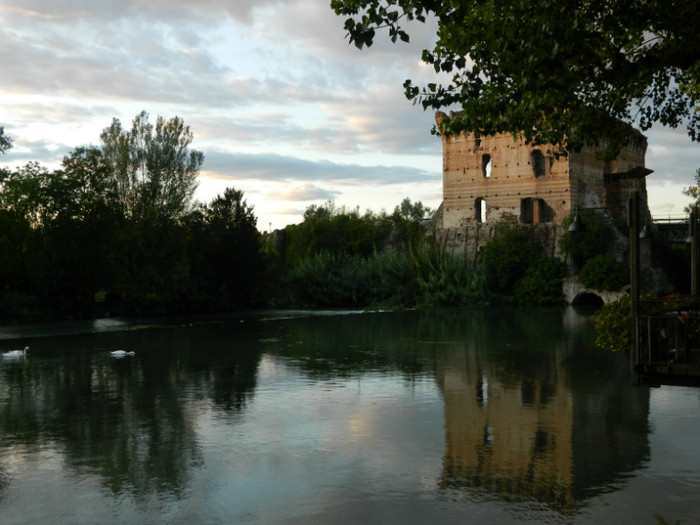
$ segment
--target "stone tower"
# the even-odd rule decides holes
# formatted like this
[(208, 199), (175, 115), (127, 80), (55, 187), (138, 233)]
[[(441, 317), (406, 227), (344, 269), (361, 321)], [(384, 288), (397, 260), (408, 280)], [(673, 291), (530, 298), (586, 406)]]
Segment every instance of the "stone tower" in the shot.
[[(626, 203), (631, 191), (639, 191), (642, 216), (648, 217), (645, 176), (652, 172), (645, 168), (646, 137), (634, 131), (626, 146), (614, 161), (607, 163), (597, 158), (593, 148), (587, 147), (579, 152), (556, 158), (549, 155), (547, 146), (531, 146), (509, 134), (481, 137), (477, 137), (472, 133), (462, 133), (457, 136), (442, 136), (443, 148), (443, 203), (434, 223), (443, 238), (454, 247), (463, 247), (465, 243), (473, 243), (467, 251), (475, 251), (493, 235), (493, 226), (505, 222), (550, 225), (554, 232), (550, 236), (553, 240), (561, 234), (561, 222), (578, 209), (599, 209), (622, 219), (626, 218)], [(436, 121), (439, 125), (445, 114), (438, 111)], [(557, 249), (553, 245), (552, 256)]]

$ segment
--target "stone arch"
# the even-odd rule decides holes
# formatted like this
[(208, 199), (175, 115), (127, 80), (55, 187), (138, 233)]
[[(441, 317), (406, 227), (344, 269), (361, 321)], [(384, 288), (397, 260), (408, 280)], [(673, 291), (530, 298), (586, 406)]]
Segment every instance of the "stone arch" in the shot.
[(593, 292), (589, 291), (584, 291), (579, 293), (575, 296), (571, 302), (571, 306), (590, 306), (601, 307), (606, 303), (601, 296)]
[(482, 173), (485, 178), (490, 178), (492, 170), (492, 160), (490, 154), (482, 154)]

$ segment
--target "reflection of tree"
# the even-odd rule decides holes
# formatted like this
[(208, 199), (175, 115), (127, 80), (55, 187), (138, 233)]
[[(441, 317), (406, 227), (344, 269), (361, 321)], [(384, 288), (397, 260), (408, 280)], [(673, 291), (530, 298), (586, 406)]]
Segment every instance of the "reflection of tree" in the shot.
[(274, 321), (277, 337), (266, 346), (267, 350), (292, 359), (293, 363), (312, 377), (322, 379), (349, 376), (363, 372), (388, 370), (399, 371), (409, 381), (420, 375), (433, 374), (432, 349), (424, 344), (418, 336), (415, 312), (370, 313), (336, 316), (314, 316), (284, 321)]
[[(113, 492), (129, 491), (135, 494), (164, 493), (180, 496), (187, 485), (191, 470), (202, 461), (196, 434), (197, 417), (211, 406), (214, 410), (239, 411), (254, 390), (258, 359), (258, 352), (235, 334), (225, 331), (192, 329), (146, 330), (57, 339), (54, 347), (48, 350), (58, 356), (52, 359), (32, 360), (21, 366), (0, 368), (0, 446), (25, 447), (49, 444), (64, 452), (66, 464), (76, 469), (99, 474)], [(113, 360), (106, 349), (133, 348), (137, 355), (133, 358)], [(232, 346), (232, 337), (236, 337), (236, 346)]]
[[(470, 488), (536, 500), (563, 511), (575, 509), (578, 500), (638, 466), (647, 454), (646, 408), (649, 396), (645, 390), (632, 388), (629, 380), (618, 375), (627, 371), (619, 357), (597, 352), (591, 345), (586, 324), (567, 329), (561, 321), (562, 309), (507, 310), (493, 309), (405, 312), (383, 316), (379, 314), (328, 318), (316, 317), (277, 322), (277, 337), (266, 347), (290, 358), (294, 364), (314, 378), (333, 378), (374, 371), (400, 371), (408, 378), (427, 374), (435, 376), (445, 399), (446, 450), (442, 482), (445, 487)], [(598, 370), (588, 378), (578, 380), (588, 370)]]
[[(261, 351), (274, 352), (305, 373), (319, 380), (377, 372), (402, 375), (408, 381), (420, 377), (435, 377), (444, 398), (445, 435), (442, 486), (514, 499), (534, 500), (564, 511), (640, 465), (648, 454), (647, 425), (648, 391), (630, 387), (623, 356), (599, 353), (575, 331), (562, 328), (559, 310), (519, 312), (491, 309), (354, 315), (286, 320), (273, 320), (140, 330), (56, 338), (34, 350), (43, 357), (12, 366), (0, 366), (0, 449), (51, 447), (63, 452), (68, 467), (100, 476), (105, 486), (118, 493), (181, 495), (187, 488), (192, 471), (202, 460), (196, 430), (203, 414), (235, 415), (243, 409), (254, 391)], [(135, 349), (135, 358), (112, 360), (107, 351), (117, 348)], [(0, 491), (4, 479), (0, 460)]]
[[(538, 501), (560, 510), (573, 509), (581, 498), (603, 489), (606, 483), (639, 466), (648, 454), (647, 425), (648, 391), (632, 387), (629, 377), (623, 377), (627, 368), (612, 356), (600, 354), (564, 330), (559, 319), (552, 319), (552, 311), (516, 313), (493, 310), (447, 315), (442, 322), (446, 342), (436, 360), (437, 379), (445, 399), (446, 452), (444, 460), (443, 483), (445, 487), (476, 488), (499, 494), (508, 494)], [(605, 371), (580, 382), (577, 377), (592, 369)]]

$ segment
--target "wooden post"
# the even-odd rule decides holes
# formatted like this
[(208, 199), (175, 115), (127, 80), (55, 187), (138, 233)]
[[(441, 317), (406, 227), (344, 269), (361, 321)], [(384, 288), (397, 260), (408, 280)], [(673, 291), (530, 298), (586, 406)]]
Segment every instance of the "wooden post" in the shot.
[(640, 290), (640, 272), (639, 249), (639, 195), (637, 191), (633, 191), (630, 195), (628, 206), (629, 240), (630, 281), (631, 287), (630, 291), (631, 297), (631, 337), (632, 349), (631, 364), (633, 368), (639, 364), (639, 330), (638, 321)]
[(698, 206), (694, 206), (691, 210), (689, 218), (689, 232), (691, 240), (691, 296), (694, 302), (698, 299), (698, 262), (699, 257), (698, 234)]

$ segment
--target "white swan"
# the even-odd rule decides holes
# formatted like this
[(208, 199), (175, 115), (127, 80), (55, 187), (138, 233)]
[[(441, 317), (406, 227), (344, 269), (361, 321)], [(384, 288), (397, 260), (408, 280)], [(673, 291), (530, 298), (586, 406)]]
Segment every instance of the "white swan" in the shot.
[(134, 356), (135, 352), (134, 351), (116, 350), (117, 351), (112, 351), (111, 350), (110, 355), (115, 358), (122, 358), (128, 356)]
[(24, 346), (26, 347), (22, 350), (12, 350), (8, 352), (3, 353), (2, 356), (5, 359), (15, 359), (22, 358), (26, 357), (26, 355), (29, 349), (29, 346)]

